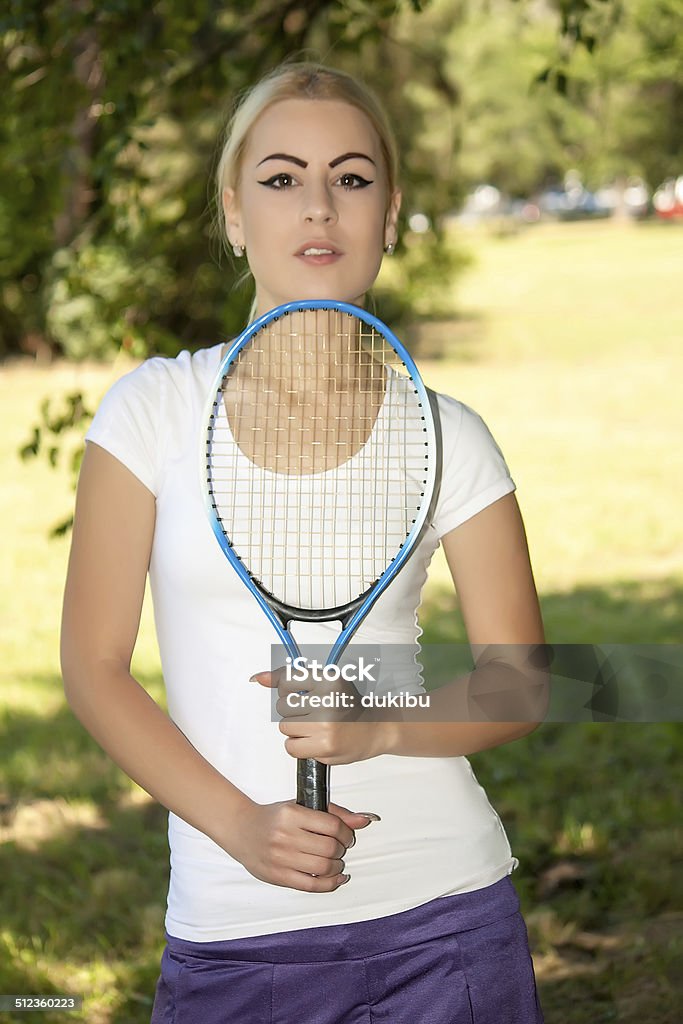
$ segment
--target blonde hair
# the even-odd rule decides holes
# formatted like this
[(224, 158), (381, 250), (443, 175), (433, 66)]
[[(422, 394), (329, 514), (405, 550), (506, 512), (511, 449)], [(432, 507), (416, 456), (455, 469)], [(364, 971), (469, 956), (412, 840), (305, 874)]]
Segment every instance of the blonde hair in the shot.
[(224, 243), (228, 242), (222, 197), (224, 188), (228, 187), (238, 192), (242, 161), (251, 129), (259, 117), (272, 105), (287, 99), (333, 100), (344, 102), (358, 109), (368, 117), (378, 135), (384, 160), (388, 186), (387, 206), (397, 183), (398, 161), (396, 141), (387, 116), (379, 100), (370, 89), (345, 72), (313, 62), (282, 63), (242, 96), (225, 130), (223, 145), (216, 173), (216, 203), (219, 221), (219, 231)]

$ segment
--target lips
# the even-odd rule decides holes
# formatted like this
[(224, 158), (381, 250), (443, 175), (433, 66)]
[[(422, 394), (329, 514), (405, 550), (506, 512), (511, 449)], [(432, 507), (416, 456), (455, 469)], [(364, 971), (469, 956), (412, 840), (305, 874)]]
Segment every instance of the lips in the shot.
[(332, 243), (323, 239), (316, 239), (307, 241), (299, 248), (295, 254), (296, 256), (309, 259), (314, 258), (321, 258), (338, 257), (342, 255), (341, 251)]

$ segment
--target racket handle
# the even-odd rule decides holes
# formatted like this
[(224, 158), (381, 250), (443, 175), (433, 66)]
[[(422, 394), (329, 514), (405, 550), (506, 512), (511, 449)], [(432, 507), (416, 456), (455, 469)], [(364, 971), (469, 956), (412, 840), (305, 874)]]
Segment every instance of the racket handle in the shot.
[(313, 759), (297, 759), (297, 804), (317, 810), (328, 811), (329, 799), (329, 779), (330, 771), (329, 766)]

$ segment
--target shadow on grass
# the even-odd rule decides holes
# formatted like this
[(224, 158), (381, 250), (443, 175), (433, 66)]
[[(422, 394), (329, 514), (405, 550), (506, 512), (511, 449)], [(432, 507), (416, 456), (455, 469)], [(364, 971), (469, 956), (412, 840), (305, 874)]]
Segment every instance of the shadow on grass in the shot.
[[(55, 980), (62, 975), (79, 979), (78, 989), (86, 996), (96, 995), (82, 1015), (78, 1013), (22, 1012), (15, 1019), (26, 1024), (34, 1018), (42, 1024), (74, 1020), (148, 1022), (161, 953), (168, 870), (165, 810), (142, 794), (93, 742), (65, 704), (50, 716), (4, 708), (0, 736), (3, 753), (2, 782), (0, 793), (0, 876), (2, 880), (2, 928), (0, 932), (0, 992), (49, 995), (66, 992)], [(40, 682), (49, 693), (61, 682), (55, 677)]]
[[(683, 789), (683, 727), (675, 723), (617, 724), (595, 723), (576, 725), (548, 724), (520, 741), (472, 756), (474, 770), (502, 819), (520, 866), (513, 876), (527, 919), (548, 1024), (594, 1024), (616, 1020), (673, 1024), (681, 993), (680, 962), (683, 913), (683, 831), (680, 820), (680, 794)], [(52, 715), (2, 708), (3, 775), (0, 790), (0, 867), (3, 913), (0, 935), (0, 993), (59, 993), (58, 977), (75, 978), (90, 1004), (85, 1014), (21, 1014), (16, 1019), (24, 1024), (34, 1017), (43, 1024), (86, 1018), (92, 1024), (136, 1024), (148, 1021), (163, 941), (163, 921), (168, 874), (165, 810), (142, 796), (87, 735), (65, 704)], [(627, 583), (542, 597), (549, 641), (677, 643), (683, 612), (683, 586), (677, 581), (652, 584)], [(465, 642), (455, 597), (445, 589), (431, 593), (420, 615), (427, 642)], [(648, 1011), (637, 1010), (641, 991), (649, 991)], [(53, 678), (38, 682), (52, 693), (60, 681)], [(158, 679), (150, 687), (158, 696)]]
[[(579, 724), (548, 723), (520, 741), (470, 757), (476, 775), (502, 819), (520, 866), (513, 876), (527, 921), (547, 1024), (597, 1024), (617, 1020), (630, 1024), (679, 1024), (683, 995), (680, 965), (683, 948), (683, 830), (680, 813), (680, 794), (683, 790), (683, 725), (675, 722), (615, 723), (598, 721)], [(541, 600), (549, 643), (680, 644), (683, 620), (683, 585), (678, 579), (652, 582), (626, 581), (603, 587), (584, 586), (567, 593), (544, 593)], [(466, 635), (452, 588), (433, 589), (420, 611), (424, 644), (466, 643)]]
[[(546, 723), (523, 740), (471, 756), (478, 775), (505, 822), (513, 847), (520, 842), (530, 871), (520, 873), (530, 900), (544, 896), (549, 888), (561, 906), (563, 892), (570, 891), (572, 908), (579, 910), (584, 924), (594, 924), (608, 914), (655, 913), (672, 907), (683, 909), (683, 880), (675, 866), (675, 848), (683, 854), (679, 798), (683, 785), (683, 724), (669, 721), (646, 723), (604, 722), (597, 713), (595, 721), (574, 724)], [(541, 600), (549, 643), (680, 643), (683, 618), (683, 583), (673, 580), (654, 583), (621, 583), (602, 588), (581, 587), (569, 593), (543, 594)], [(454, 592), (446, 587), (432, 592), (420, 611), (424, 643), (467, 643)], [(531, 883), (558, 855), (585, 858), (586, 880), (568, 878), (554, 887), (548, 880), (535, 892)], [(634, 846), (645, 858), (633, 861)], [(582, 889), (589, 893), (587, 900), (576, 896)]]

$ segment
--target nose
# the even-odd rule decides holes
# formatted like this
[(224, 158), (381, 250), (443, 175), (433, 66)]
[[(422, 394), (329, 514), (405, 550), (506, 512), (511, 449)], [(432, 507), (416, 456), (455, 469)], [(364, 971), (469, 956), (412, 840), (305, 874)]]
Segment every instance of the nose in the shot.
[(332, 224), (337, 222), (338, 216), (333, 197), (330, 190), (326, 184), (311, 185), (304, 192), (302, 207), (302, 217), (305, 223), (317, 223)]

